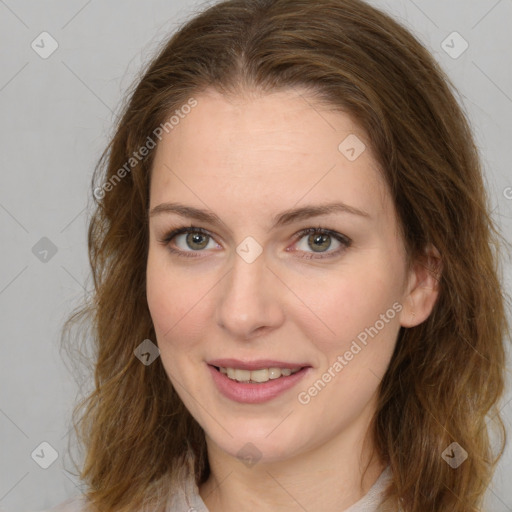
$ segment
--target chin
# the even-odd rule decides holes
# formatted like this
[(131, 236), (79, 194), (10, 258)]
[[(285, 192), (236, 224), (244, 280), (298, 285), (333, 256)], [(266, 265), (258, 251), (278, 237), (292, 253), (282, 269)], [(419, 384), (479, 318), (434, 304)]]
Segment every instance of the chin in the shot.
[(250, 428), (245, 419), (242, 425), (237, 425), (227, 426), (227, 431), (243, 432), (243, 434), (231, 437), (223, 431), (218, 437), (218, 431), (212, 435), (208, 434), (209, 440), (216, 444), (222, 451), (248, 465), (258, 462), (261, 463), (272, 463), (285, 461), (294, 457), (307, 450), (307, 447), (304, 441), (304, 433), (301, 432), (300, 439), (294, 438), (289, 431), (284, 429), (278, 432), (281, 427), (278, 422), (274, 422), (271, 428), (254, 425)]

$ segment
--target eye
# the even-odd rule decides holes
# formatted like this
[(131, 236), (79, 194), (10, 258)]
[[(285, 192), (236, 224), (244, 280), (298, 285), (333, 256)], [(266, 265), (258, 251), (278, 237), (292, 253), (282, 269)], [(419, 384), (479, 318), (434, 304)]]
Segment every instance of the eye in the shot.
[[(171, 252), (188, 257), (196, 257), (195, 253), (201, 252), (205, 249), (213, 249), (217, 245), (209, 232), (202, 228), (192, 226), (188, 227), (183, 227), (169, 232), (160, 242), (168, 246), (168, 248)], [(171, 245), (172, 241), (177, 248), (176, 248)]]
[[(297, 234), (298, 243), (298, 249), (306, 254), (300, 257), (308, 259), (319, 259), (338, 255), (350, 246), (352, 242), (349, 238), (342, 234), (334, 231), (322, 228), (308, 228)], [(334, 244), (335, 250), (329, 250)], [(292, 249), (294, 252), (296, 249)]]
[[(296, 243), (300, 247), (293, 249), (286, 249), (290, 252), (297, 252), (304, 253), (299, 257), (307, 259), (319, 259), (336, 256), (340, 254), (350, 246), (352, 242), (349, 238), (342, 234), (332, 230), (321, 228), (309, 228), (301, 231), (295, 235)], [(200, 257), (200, 253), (205, 249), (222, 248), (215, 241), (211, 234), (206, 230), (199, 227), (190, 226), (175, 229), (166, 234), (160, 242), (168, 247), (169, 251), (179, 256), (188, 257)], [(329, 250), (334, 244), (335, 250)]]

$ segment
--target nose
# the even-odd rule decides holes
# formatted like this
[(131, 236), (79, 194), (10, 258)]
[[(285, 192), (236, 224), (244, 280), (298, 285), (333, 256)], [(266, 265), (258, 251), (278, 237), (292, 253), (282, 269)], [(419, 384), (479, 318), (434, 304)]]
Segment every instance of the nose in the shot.
[(219, 298), (216, 310), (216, 318), (217, 324), (231, 335), (234, 339), (247, 341), (278, 328), (284, 321), (283, 303), (280, 299), (283, 293), (284, 286), (268, 267), (264, 252), (254, 261), (249, 263), (237, 254), (234, 254), (231, 270), (222, 281), (222, 286), (218, 287)]

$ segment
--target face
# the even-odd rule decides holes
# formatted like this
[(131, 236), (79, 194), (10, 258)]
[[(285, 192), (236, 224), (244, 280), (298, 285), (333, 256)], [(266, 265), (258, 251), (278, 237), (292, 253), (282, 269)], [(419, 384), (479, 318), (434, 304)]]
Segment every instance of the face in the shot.
[(209, 445), (235, 457), (252, 443), (265, 461), (286, 460), (339, 439), (373, 412), (377, 388), (389, 364), (400, 326), (405, 324), (410, 277), (392, 200), (381, 177), (364, 134), (348, 115), (319, 106), (312, 98), (295, 90), (259, 96), (227, 98), (210, 89), (196, 98), (198, 105), (163, 138), (156, 150), (150, 190), (150, 241), (147, 268), (147, 298), (165, 371), (186, 406), (205, 431)]

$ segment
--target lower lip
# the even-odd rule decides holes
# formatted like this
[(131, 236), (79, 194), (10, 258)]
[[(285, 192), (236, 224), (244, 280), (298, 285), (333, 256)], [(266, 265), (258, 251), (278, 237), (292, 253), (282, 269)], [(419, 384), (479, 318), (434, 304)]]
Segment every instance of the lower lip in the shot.
[(250, 404), (262, 403), (273, 399), (294, 386), (307, 374), (311, 367), (306, 367), (289, 376), (282, 376), (276, 379), (272, 379), (264, 383), (245, 383), (230, 379), (212, 366), (208, 365), (212, 377), (219, 391), (226, 397), (234, 401), (242, 403), (252, 403)]

